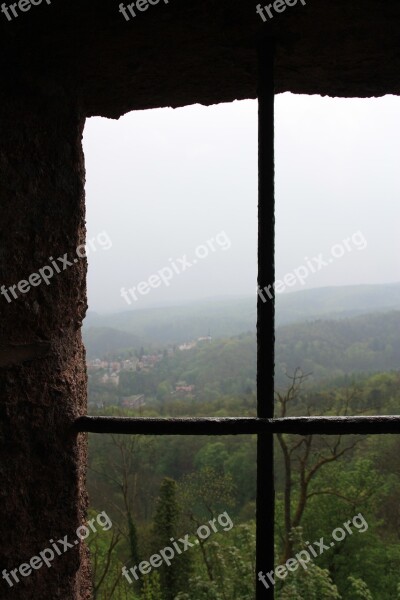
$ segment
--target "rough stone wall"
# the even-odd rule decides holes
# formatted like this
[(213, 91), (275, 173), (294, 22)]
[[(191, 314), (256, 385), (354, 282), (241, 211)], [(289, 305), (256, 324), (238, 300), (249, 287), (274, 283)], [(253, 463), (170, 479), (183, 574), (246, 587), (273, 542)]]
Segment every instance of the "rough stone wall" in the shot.
[(256, 42), (260, 37), (274, 36), (276, 40), (276, 91), (287, 92), (349, 97), (356, 96), (365, 97), (390, 93), (400, 94), (400, 55), (398, 51), (400, 12), (400, 0), (305, 0), (305, 6), (298, 0), (289, 0), (294, 5), (264, 23), (256, 11), (257, 4), (268, 5), (271, 1), (245, 0), (169, 0), (168, 5), (162, 0), (127, 22), (119, 11), (119, 0), (52, 0), (49, 6), (43, 3), (10, 22), (0, 13), (0, 80), (17, 75), (27, 81), (34, 79), (43, 86), (48, 85), (49, 75), (53, 81), (66, 82), (74, 89), (87, 116), (100, 115), (115, 118), (131, 110), (198, 103), (209, 104), (257, 97), (257, 71)]
[[(0, 521), (0, 566), (9, 572), (50, 546), (49, 539), (76, 539), (75, 530), (84, 522), (87, 499), (84, 487), (86, 452), (86, 436), (81, 433), (78, 440), (70, 432), (71, 421), (86, 411), (86, 379), (84, 353), (80, 330), (86, 307), (85, 283), (86, 261), (83, 257), (65, 270), (59, 261), (61, 272), (54, 275), (49, 285), (44, 282), (23, 294), (16, 290), (18, 297), (10, 302), (0, 295), (0, 504), (2, 517)], [(0, 263), (1, 283), (8, 287), (28, 278), (50, 262), (49, 257), (76, 257), (76, 247), (84, 241), (84, 166), (81, 143), (84, 119), (79, 116), (72, 100), (65, 95), (44, 96), (30, 88), (8, 89), (0, 99)], [(89, 598), (86, 551), (80, 543), (55, 560), (51, 569), (44, 566), (10, 587), (4, 579), (0, 579), (0, 598), (18, 600), (81, 600)], [(80, 563), (82, 579), (77, 575)]]

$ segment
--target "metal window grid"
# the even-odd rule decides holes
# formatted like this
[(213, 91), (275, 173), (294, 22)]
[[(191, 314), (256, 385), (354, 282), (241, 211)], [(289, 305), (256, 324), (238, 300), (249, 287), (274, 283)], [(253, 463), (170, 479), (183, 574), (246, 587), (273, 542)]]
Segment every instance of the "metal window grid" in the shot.
[[(274, 569), (274, 474), (273, 435), (277, 433), (338, 435), (361, 434), (400, 434), (400, 416), (296, 417), (274, 418), (274, 301), (264, 303), (258, 297), (257, 350), (257, 418), (160, 418), (80, 417), (74, 423), (74, 432), (152, 435), (219, 435), (257, 434), (257, 501), (256, 524), (256, 572)], [(274, 87), (274, 40), (265, 38), (258, 44), (258, 57), (259, 145), (258, 150), (259, 176), (258, 283), (261, 289), (275, 281), (274, 258)], [(274, 600), (274, 587), (268, 589), (256, 578), (256, 600)]]

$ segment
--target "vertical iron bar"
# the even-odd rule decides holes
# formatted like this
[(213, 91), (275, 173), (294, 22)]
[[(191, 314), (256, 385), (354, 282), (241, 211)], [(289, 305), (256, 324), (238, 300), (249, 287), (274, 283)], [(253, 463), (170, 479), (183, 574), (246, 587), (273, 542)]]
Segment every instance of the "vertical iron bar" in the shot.
[[(272, 418), (274, 413), (274, 302), (263, 289), (273, 283), (275, 271), (274, 262), (274, 89), (274, 42), (270, 39), (264, 39), (258, 46), (258, 86), (259, 120), (258, 145), (259, 192), (258, 207), (259, 226), (258, 235), (258, 313), (257, 333), (258, 347), (257, 370), (257, 403), (258, 417)], [(272, 600), (274, 596), (273, 586), (269, 583), (269, 588), (257, 577), (261, 570), (264, 574), (274, 568), (274, 485), (273, 434), (259, 434), (257, 445), (257, 515), (256, 570), (257, 574), (256, 593), (256, 600)]]

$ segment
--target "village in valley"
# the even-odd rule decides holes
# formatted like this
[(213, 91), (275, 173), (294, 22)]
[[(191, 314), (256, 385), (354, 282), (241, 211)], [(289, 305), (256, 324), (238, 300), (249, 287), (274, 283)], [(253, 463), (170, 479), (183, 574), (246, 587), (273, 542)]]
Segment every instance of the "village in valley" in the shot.
[[(118, 395), (119, 405), (124, 408), (135, 409), (141, 409), (146, 403), (147, 394), (143, 388), (143, 393), (137, 393), (127, 396), (123, 394), (127, 379), (132, 379), (133, 374), (149, 374), (164, 358), (173, 357), (176, 353), (189, 351), (200, 345), (211, 342), (212, 338), (208, 335), (179, 345), (174, 345), (159, 351), (146, 354), (142, 346), (140, 351), (134, 350), (126, 351), (100, 358), (87, 359), (87, 366), (89, 389), (99, 390), (102, 386), (105, 392), (113, 396)], [(184, 379), (174, 383), (170, 392), (171, 397), (195, 399), (195, 385), (187, 383)], [(94, 398), (89, 392), (89, 404), (98, 408), (105, 408), (106, 402)], [(124, 380), (125, 385), (121, 386), (121, 379)]]

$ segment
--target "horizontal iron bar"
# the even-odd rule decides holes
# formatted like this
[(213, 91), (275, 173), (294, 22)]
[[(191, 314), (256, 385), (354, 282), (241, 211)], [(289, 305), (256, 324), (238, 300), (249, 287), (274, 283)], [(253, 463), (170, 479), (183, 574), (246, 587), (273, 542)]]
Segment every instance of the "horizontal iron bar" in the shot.
[(391, 416), (354, 416), (306, 417), (293, 417), (281, 419), (273, 419), (271, 425), (272, 433), (293, 433), (303, 435), (316, 434), (335, 435), (342, 434), (346, 435), (353, 434), (393, 434), (400, 433), (400, 416), (395, 415)]
[(145, 418), (83, 416), (77, 419), (73, 425), (74, 431), (79, 432), (126, 434), (157, 435), (228, 435), (270, 433), (288, 433), (304, 435), (313, 434), (325, 434), (330, 435), (347, 434), (393, 434), (400, 433), (400, 416), (310, 417), (290, 417), (282, 419), (252, 418), (245, 417), (241, 418), (230, 417), (224, 418)]

